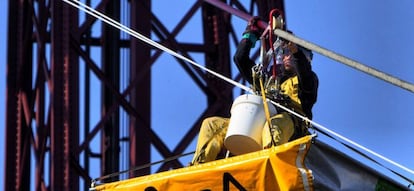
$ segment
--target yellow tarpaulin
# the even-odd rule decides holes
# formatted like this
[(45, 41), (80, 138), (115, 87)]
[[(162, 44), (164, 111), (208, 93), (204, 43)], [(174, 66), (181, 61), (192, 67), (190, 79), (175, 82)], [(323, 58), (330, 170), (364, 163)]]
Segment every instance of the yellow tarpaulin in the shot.
[(150, 175), (99, 185), (90, 189), (99, 191), (124, 190), (138, 190), (142, 191), (146, 190), (169, 191), (186, 190), (197, 191), (246, 190), (250, 191), (255, 190), (261, 191), (266, 190), (283, 190), (313, 190), (312, 173), (304, 166), (304, 160), (311, 144), (310, 145), (311, 136), (307, 136), (280, 146), (252, 153), (215, 161), (199, 165), (177, 169)]

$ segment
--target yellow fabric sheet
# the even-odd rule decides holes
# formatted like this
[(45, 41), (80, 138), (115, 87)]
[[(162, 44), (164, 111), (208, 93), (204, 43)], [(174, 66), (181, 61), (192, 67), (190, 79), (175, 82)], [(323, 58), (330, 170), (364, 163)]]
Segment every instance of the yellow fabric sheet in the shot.
[(199, 165), (177, 169), (150, 175), (99, 185), (90, 189), (99, 191), (126, 190), (138, 190), (142, 191), (147, 190), (167, 191), (188, 190), (209, 190), (213, 191), (230, 190), (246, 190), (250, 191), (255, 190), (259, 191), (268, 190), (274, 191), (281, 190), (313, 190), (312, 173), (304, 166), (304, 159), (310, 147), (311, 136), (307, 136), (300, 139), (272, 148), (252, 153), (215, 161)]

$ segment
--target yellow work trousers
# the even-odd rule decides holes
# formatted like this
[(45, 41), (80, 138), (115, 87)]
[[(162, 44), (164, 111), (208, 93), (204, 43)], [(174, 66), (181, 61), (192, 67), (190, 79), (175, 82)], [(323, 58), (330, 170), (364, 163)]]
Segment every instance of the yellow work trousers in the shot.
[(294, 123), (290, 115), (286, 112), (282, 112), (282, 113), (275, 115), (270, 118), (271, 124), (270, 128), (267, 122), (266, 122), (263, 128), (262, 133), (262, 144), (263, 148), (269, 148), (273, 145), (272, 142), (274, 141), (275, 146), (287, 143), (294, 133), (295, 129), (294, 127)]
[(215, 160), (218, 155), (224, 147), (224, 140), (228, 127), (229, 122), (229, 118), (217, 117), (210, 117), (203, 120), (200, 130), (199, 134), (195, 153), (193, 159), (191, 163), (193, 165), (207, 162)]
[[(207, 162), (215, 160), (220, 152), (224, 149), (224, 140), (226, 135), (229, 122), (229, 118), (217, 117), (210, 117), (203, 120), (200, 130), (197, 144), (195, 153), (193, 159), (191, 163), (193, 165)], [(269, 127), (267, 122), (266, 122), (262, 131), (262, 142), (263, 148), (268, 148), (272, 146), (272, 138), (277, 146), (278, 145), (288, 142), (290, 138), (294, 132), (294, 123), (289, 115), (285, 112), (272, 116), (270, 120), (271, 124), (270, 129)]]

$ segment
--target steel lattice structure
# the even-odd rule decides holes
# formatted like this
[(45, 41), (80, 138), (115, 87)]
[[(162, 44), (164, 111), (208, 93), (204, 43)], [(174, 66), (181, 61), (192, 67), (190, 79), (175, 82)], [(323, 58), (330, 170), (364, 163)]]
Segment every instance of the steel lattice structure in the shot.
[[(196, 85), (205, 95), (207, 102), (204, 112), (188, 126), (185, 134), (176, 136), (183, 137), (172, 150), (151, 125), (151, 67), (156, 63), (162, 52), (134, 38), (122, 36), (120, 31), (104, 24), (99, 25), (100, 21), (83, 13), (60, 0), (9, 0), (8, 21), (6, 115), (5, 190), (87, 190), (91, 182), (91, 159), (100, 161), (100, 176), (120, 171), (120, 142), (128, 143), (129, 167), (136, 167), (150, 163), (152, 147), (164, 158), (182, 154), (197, 135), (200, 124), (203, 118), (214, 115), (227, 115), (233, 99), (233, 87), (184, 61), (175, 59)], [(128, 11), (129, 27), (148, 37), (153, 36), (158, 42), (187, 57), (194, 52), (203, 54), (205, 66), (228, 77), (232, 77), (230, 41), (237, 42), (240, 35), (234, 31), (231, 14), (207, 1), (197, 0), (185, 14), (173, 30), (169, 31), (163, 23), (152, 10), (153, 2), (149, 0), (131, 0), (119, 1), (103, 0), (96, 2), (86, 0), (85, 3), (117, 20), (122, 20), (121, 15)], [(275, 8), (284, 11), (282, 0), (240, 2), (236, 0), (226, 1), (218, 1), (250, 15), (256, 13), (265, 18), (271, 9)], [(182, 43), (175, 38), (197, 11), (201, 11), (202, 31), (203, 43)], [(96, 114), (99, 119), (96, 123), (90, 121), (92, 108), (94, 86), (90, 81), (93, 76), (98, 79), (100, 90), (100, 113)], [(185, 166), (178, 159), (162, 163), (157, 172)], [(91, 152), (90, 145), (93, 139), (100, 140), (100, 152)], [(150, 168), (129, 173), (129, 177), (151, 174)], [(124, 88), (120, 87), (122, 75), (128, 73), (130, 79)], [(119, 132), (122, 125), (128, 129), (127, 137), (122, 137)], [(122, 113), (126, 116), (128, 124), (121, 124)], [(120, 67), (121, 63), (129, 68), (127, 72)], [(93, 34), (93, 28), (98, 28), (98, 35)], [(94, 50), (100, 56), (94, 57)], [(128, 52), (126, 61), (124, 52)], [(120, 178), (115, 176), (110, 181)], [(235, 80), (240, 81), (239, 75)]]

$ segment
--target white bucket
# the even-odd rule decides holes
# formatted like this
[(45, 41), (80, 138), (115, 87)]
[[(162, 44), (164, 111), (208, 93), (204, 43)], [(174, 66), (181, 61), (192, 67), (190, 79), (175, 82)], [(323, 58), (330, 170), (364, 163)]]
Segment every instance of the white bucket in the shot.
[[(262, 130), (266, 121), (266, 119), (263, 102), (261, 97), (256, 95), (248, 94), (237, 97), (233, 103), (231, 110), (231, 116), (227, 133), (224, 142), (225, 147), (234, 155), (238, 155), (247, 153), (257, 151), (262, 149)], [(276, 109), (269, 101), (268, 103), (270, 116), (276, 114)]]

